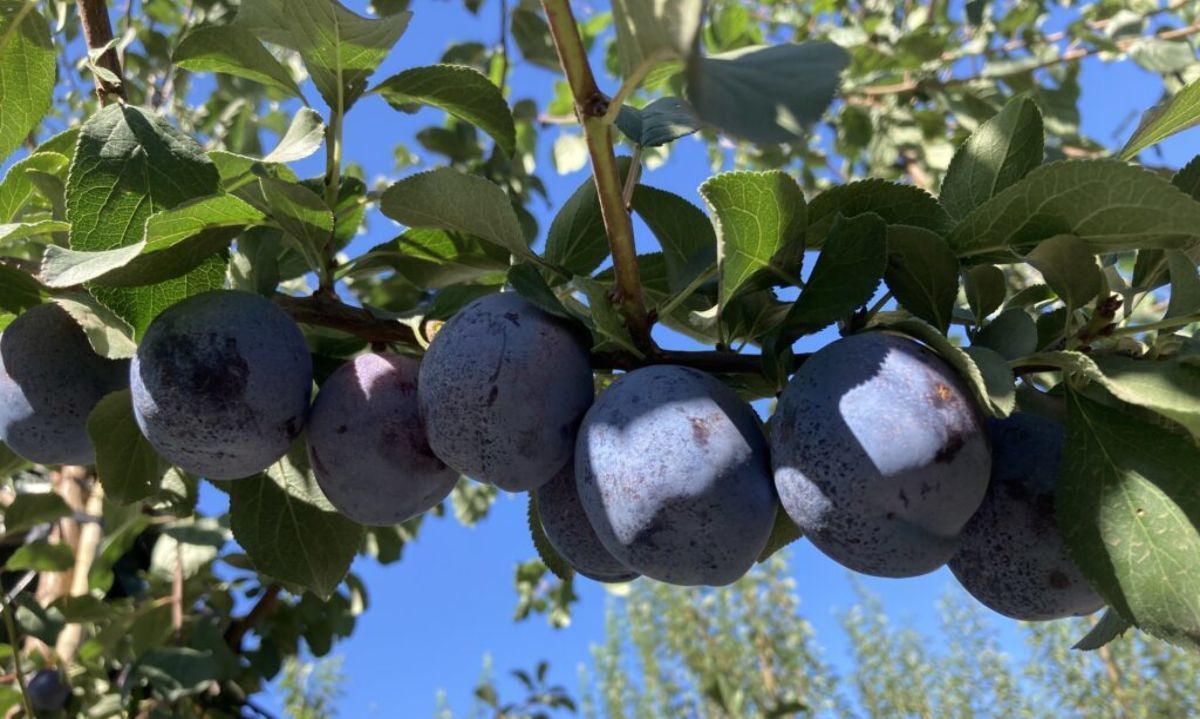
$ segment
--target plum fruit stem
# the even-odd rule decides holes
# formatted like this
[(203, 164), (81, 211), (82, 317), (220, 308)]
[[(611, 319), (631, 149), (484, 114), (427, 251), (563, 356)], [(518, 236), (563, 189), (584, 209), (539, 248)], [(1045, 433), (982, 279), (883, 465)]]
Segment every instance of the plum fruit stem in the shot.
[[(79, 11), (84, 36), (89, 50), (100, 50), (113, 40), (113, 31), (105, 0), (77, 0), (77, 7)], [(113, 84), (103, 79), (99, 74), (95, 75), (96, 92), (101, 105), (106, 105), (114, 97), (124, 102), (126, 96), (122, 68), (116, 49), (110, 46), (96, 61), (96, 65), (112, 73), (119, 81)]]
[(609, 117), (610, 101), (598, 88), (579, 30), (568, 0), (541, 0), (560, 63), (572, 92), (576, 113), (583, 128), (616, 277), (616, 298), (635, 343), (645, 351), (652, 351), (653, 346), (650, 334), (650, 320), (645, 307), (637, 262), (632, 221), (624, 200), (621, 174), (615, 157), (612, 136), (612, 122)]

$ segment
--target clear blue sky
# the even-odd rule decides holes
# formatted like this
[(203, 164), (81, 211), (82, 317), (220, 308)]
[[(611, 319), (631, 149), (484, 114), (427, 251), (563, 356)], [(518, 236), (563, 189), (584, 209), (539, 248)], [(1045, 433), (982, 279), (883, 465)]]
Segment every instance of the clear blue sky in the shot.
[[(541, 616), (515, 624), (513, 576), (516, 564), (535, 555), (525, 526), (525, 496), (502, 496), (487, 519), (474, 529), (463, 528), (450, 518), (426, 522), (418, 541), (407, 547), (402, 561), (385, 568), (362, 558), (353, 567), (370, 589), (370, 609), (361, 617), (354, 635), (333, 649), (345, 658), (346, 694), (339, 706), (342, 718), (432, 716), (437, 690), (444, 690), (457, 714), (466, 710), (485, 654), (491, 654), (501, 679), (509, 669), (530, 668), (543, 658), (552, 664), (551, 678), (575, 690), (577, 665), (589, 661), (589, 646), (602, 640), (606, 593), (602, 585), (580, 578), (572, 627), (552, 630)], [(408, 67), (436, 62), (449, 43), (462, 40), (497, 41), (499, 0), (485, 0), (478, 15), (467, 14), (458, 0), (414, 0), (410, 29), (376, 78), (382, 78)], [(1138, 113), (1159, 99), (1161, 81), (1128, 62), (1110, 67), (1090, 59), (1084, 63), (1082, 109), (1084, 131), (1113, 147), (1123, 141), (1113, 133), (1123, 124), (1127, 135)], [(835, 668), (846, 664), (848, 650), (836, 616), (855, 602), (849, 573), (801, 541), (791, 552), (801, 606)], [(377, 98), (366, 97), (349, 117), (346, 136), (346, 158), (363, 166), (369, 179), (381, 176), (396, 179), (390, 147), (398, 140), (421, 152), (412, 135), (439, 116), (430, 110), (414, 117), (394, 112)], [(865, 586), (882, 597), (892, 617), (932, 631), (937, 625), (935, 603), (955, 582), (943, 569), (925, 577), (903, 580), (862, 579)], [(695, 189), (710, 173), (703, 145), (691, 139), (678, 142), (666, 165), (646, 175), (643, 181), (699, 202)], [(586, 176), (586, 170), (562, 177), (554, 173), (549, 155), (555, 127), (544, 130), (538, 170), (548, 186), (553, 204), (535, 203), (532, 209), (545, 231), (556, 208)], [(555, 75), (515, 59), (511, 100), (532, 96), (542, 108), (551, 95)], [(1200, 150), (1200, 129), (1163, 143), (1161, 158), (1148, 153), (1150, 162), (1180, 166)], [(374, 213), (367, 233), (351, 247), (357, 252), (398, 234), (393, 223)], [(206, 486), (201, 506), (208, 512), (224, 511), (225, 496)], [(296, 166), (301, 175), (318, 175), (322, 170), (321, 154)], [(659, 342), (672, 347), (690, 347), (687, 339), (660, 333)], [(1018, 651), (1011, 622), (997, 621), (1014, 651)], [(653, 250), (653, 241), (644, 227), (639, 230), (639, 248)], [(501, 688), (514, 698), (519, 696), (515, 683), (501, 680)], [(797, 348), (809, 351), (830, 338), (825, 335)], [(272, 711), (281, 712), (277, 696), (263, 703)], [(601, 77), (602, 87), (615, 91), (614, 79)], [(366, 2), (359, 0), (347, 4), (361, 12)], [(580, 14), (591, 13), (591, 4), (580, 2)], [(322, 110), (318, 96), (309, 88), (310, 99)], [(436, 165), (437, 156), (423, 156)]]
[[(552, 664), (551, 678), (575, 690), (578, 664), (590, 661), (589, 647), (602, 640), (606, 593), (602, 585), (580, 578), (573, 624), (565, 630), (550, 629), (542, 616), (517, 624), (510, 618), (515, 604), (513, 576), (516, 563), (535, 556), (525, 524), (525, 496), (501, 496), (488, 519), (470, 530), (449, 519), (429, 521), (400, 563), (385, 568), (361, 559), (354, 568), (369, 587), (371, 604), (352, 637), (334, 648), (344, 659), (347, 693), (339, 707), (343, 717), (419, 717), (433, 714), (437, 690), (444, 690), (456, 714), (466, 711), (485, 654), (492, 655), (502, 691), (514, 699), (522, 696), (517, 685), (504, 677), (510, 669), (529, 668), (544, 658)], [(1123, 123), (1128, 134), (1139, 112), (1156, 102), (1161, 94), (1161, 80), (1128, 62), (1114, 67), (1091, 61), (1085, 63), (1081, 107), (1085, 132), (1113, 147), (1125, 139), (1114, 134)], [(498, 0), (487, 0), (476, 17), (469, 14), (454, 0), (415, 0), (412, 25), (380, 75), (435, 61), (451, 42), (468, 38), (494, 43), (498, 28)], [(850, 573), (801, 541), (792, 547), (792, 563), (804, 614), (812, 622), (829, 661), (845, 667), (848, 649), (837, 615), (855, 602)], [(364, 166), (368, 176), (394, 176), (389, 144), (400, 139), (419, 151), (412, 134), (435, 114), (413, 117), (394, 113), (379, 100), (369, 97), (349, 117), (346, 157)], [(861, 578), (865, 586), (882, 597), (892, 617), (930, 631), (937, 627), (936, 602), (947, 590), (959, 591), (945, 569), (924, 577), (902, 580)], [(695, 188), (711, 174), (703, 144), (692, 140), (678, 142), (668, 162), (642, 180), (700, 203)], [(556, 208), (586, 176), (586, 170), (560, 177), (552, 169), (549, 153), (556, 128), (545, 129), (538, 171), (546, 182), (554, 205), (535, 204), (532, 209), (545, 231)], [(513, 100), (532, 96), (542, 107), (551, 94), (554, 74), (518, 61), (511, 79)], [(1150, 162), (1180, 166), (1200, 150), (1197, 130), (1164, 143), (1162, 157), (1148, 156)], [(358, 248), (389, 239), (397, 230), (377, 214)], [(996, 620), (1013, 652), (1021, 652), (1012, 623)], [(672, 347), (691, 346), (688, 340), (664, 332), (659, 342)], [(653, 250), (653, 239), (640, 227), (639, 249)], [(797, 350), (811, 350), (829, 338), (824, 336)], [(319, 174), (319, 161), (297, 168)], [(617, 86), (612, 78), (600, 79), (610, 93)]]

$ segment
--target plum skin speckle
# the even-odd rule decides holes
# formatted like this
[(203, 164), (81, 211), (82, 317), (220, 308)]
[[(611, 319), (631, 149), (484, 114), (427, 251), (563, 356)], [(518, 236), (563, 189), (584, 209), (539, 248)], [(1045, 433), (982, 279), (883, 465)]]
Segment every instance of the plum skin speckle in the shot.
[(1062, 424), (1037, 415), (1019, 412), (1003, 420), (989, 420), (993, 449), (993, 468), (988, 491), (981, 506), (962, 531), (960, 548), (948, 566), (963, 588), (987, 607), (1010, 618), (1027, 621), (1040, 621), (1093, 613), (1105, 605), (1070, 557), (1056, 524), (1054, 498), (1065, 435)]
[(429, 447), (417, 403), (418, 361), (397, 354), (371, 353), (357, 356), (337, 369), (323, 384), (311, 411), (307, 437), (310, 462), (322, 491), (340, 513), (361, 524), (382, 526), (398, 524), (433, 508), (449, 494), (460, 476), (437, 458)]
[(573, 462), (568, 462), (552, 479), (536, 490), (536, 499), (538, 511), (544, 533), (552, 546), (579, 574), (600, 582), (610, 583), (630, 581), (638, 577), (638, 573), (622, 564), (605, 548), (588, 519), (578, 494)]
[(589, 353), (566, 320), (548, 314), (512, 292), (485, 296), (466, 306), (439, 330), (421, 363), (418, 397), (430, 445), (437, 456), (460, 473), (510, 492), (534, 490), (555, 475), (571, 458), (575, 433), (594, 396)]
[(83, 330), (61, 306), (50, 303), (31, 308), (11, 323), (0, 336), (0, 437), (15, 453), (32, 462), (54, 465), (60, 464), (87, 465), (95, 462), (95, 449), (87, 432), (88, 415), (105, 395), (127, 387), (129, 380), (129, 361), (105, 359), (92, 349)]
[(842, 338), (817, 352), (800, 367), (783, 392), (771, 423), (771, 445), (776, 487), (785, 510), (818, 549), (853, 571), (877, 576), (904, 577), (928, 573), (945, 564), (956, 551), (959, 532), (983, 500), (990, 471), (990, 454), (982, 417), (964, 383), (944, 361), (916, 341), (890, 334), (874, 332)]
[(577, 441), (575, 467), (577, 489), (586, 514), (602, 543), (620, 563), (651, 578), (672, 584), (720, 586), (734, 582), (746, 573), (764, 548), (774, 521), (777, 501), (771, 483), (766, 441), (754, 410), (718, 379), (699, 371), (679, 366), (663, 365), (642, 368), (619, 377), (600, 397), (585, 418)]
[(265, 298), (241, 291), (217, 290), (194, 295), (168, 308), (150, 324), (130, 369), (135, 417), (145, 437), (164, 458), (188, 472), (211, 479), (233, 479), (250, 476), (267, 468), (284, 454), (302, 431), (307, 420), (313, 375), (312, 360), (302, 332), (282, 310)]

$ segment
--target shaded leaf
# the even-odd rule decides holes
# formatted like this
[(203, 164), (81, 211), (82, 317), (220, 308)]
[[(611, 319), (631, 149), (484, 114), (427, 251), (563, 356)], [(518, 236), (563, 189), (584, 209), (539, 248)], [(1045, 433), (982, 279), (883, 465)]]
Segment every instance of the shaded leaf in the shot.
[(411, 227), (443, 229), (467, 233), (502, 246), (519, 257), (533, 257), (527, 246), (516, 214), (508, 197), (499, 186), (481, 177), (463, 174), (447, 167), (410, 176), (392, 185), (382, 194), (380, 208), (386, 216)]
[(814, 42), (748, 47), (713, 56), (692, 58), (687, 70), (687, 97), (699, 118), (732, 136), (757, 143), (780, 143), (794, 141), (805, 133), (807, 126), (818, 121), (831, 102), (838, 87), (840, 73), (849, 64), (849, 55), (840, 47), (831, 42)]
[(1056, 498), (1057, 523), (1072, 557), (1094, 586), (1116, 611), (1145, 631), (1178, 644), (1200, 647), (1200, 498), (1195, 491), (1195, 468), (1200, 462), (1200, 450), (1193, 441), (1143, 421), (1127, 409), (1106, 406), (1067, 389), (1067, 432)]
[(498, 87), (484, 75), (472, 68), (458, 65), (434, 65), (408, 69), (381, 82), (373, 91), (379, 93), (391, 106), (404, 110), (415, 104), (431, 105), (476, 126), (488, 134), (507, 155), (511, 156), (515, 153), (516, 131), (511, 111)]
[(51, 38), (50, 27), (32, 2), (24, 0), (0, 0), (0, 107), (5, 108), (0, 115), (0, 160), (8, 156), (36, 128), (51, 105), (56, 77), (56, 53)]
[(302, 97), (302, 93), (286, 67), (261, 45), (253, 33), (239, 25), (206, 25), (194, 29), (187, 33), (172, 54), (172, 61), (177, 67), (196, 72), (213, 72), (238, 76), (279, 90), (291, 96)]
[(977, 128), (954, 156), (942, 184), (939, 200), (953, 218), (961, 219), (977, 206), (1022, 178), (1031, 170), (1041, 164), (1044, 152), (1041, 115), (1035, 103), (1027, 97), (1017, 97), (1010, 101), (1001, 111)]
[(1025, 260), (1042, 274), (1047, 284), (1071, 310), (1085, 306), (1101, 291), (1102, 280), (1100, 268), (1095, 257), (1080, 239), (1071, 235), (1057, 235), (1042, 242), (1025, 256)]
[(636, 144), (645, 147), (658, 147), (669, 143), (698, 131), (699, 123), (693, 111), (680, 97), (662, 97), (653, 101), (641, 109), (626, 105), (621, 107), (616, 120), (616, 124), (623, 134)]
[(96, 451), (96, 473), (105, 490), (106, 497), (119, 504), (129, 504), (143, 500), (155, 494), (167, 466), (142, 434), (135, 419), (130, 390), (121, 390), (104, 396), (88, 416), (88, 432)]
[(941, 236), (927, 229), (904, 225), (892, 225), (887, 228), (887, 266), (884, 277), (888, 288), (903, 307), (914, 315), (928, 322), (943, 333), (947, 333), (958, 292), (959, 274), (959, 263)]
[(944, 235), (953, 224), (948, 214), (933, 196), (917, 187), (875, 179), (867, 179), (833, 187), (817, 195), (809, 205), (809, 223), (806, 242), (808, 249), (820, 248), (838, 213), (847, 218), (869, 212), (877, 214), (889, 224), (900, 224), (924, 228)]
[(717, 260), (717, 236), (712, 222), (702, 210), (682, 197), (660, 189), (639, 184), (633, 194), (633, 208), (653, 233), (662, 249), (666, 267), (668, 287), (672, 293), (680, 293), (715, 267)]

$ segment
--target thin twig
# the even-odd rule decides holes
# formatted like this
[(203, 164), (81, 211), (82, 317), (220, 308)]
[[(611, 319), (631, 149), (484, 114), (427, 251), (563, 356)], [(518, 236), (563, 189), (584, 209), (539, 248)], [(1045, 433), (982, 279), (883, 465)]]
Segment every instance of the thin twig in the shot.
[(541, 0), (545, 11), (560, 63), (572, 92), (576, 112), (583, 127), (601, 208), (601, 213), (610, 247), (616, 281), (616, 297), (635, 343), (645, 351), (654, 347), (650, 335), (650, 320), (644, 304), (635, 246), (632, 220), (625, 208), (622, 196), (622, 183), (614, 152), (610, 123), (605, 120), (611, 104), (598, 87), (577, 25), (568, 0)]
[(182, 543), (176, 541), (174, 556), (175, 563), (173, 572), (172, 591), (172, 623), (174, 638), (178, 641), (182, 636), (184, 615), (183, 606), (184, 585), (183, 566)]
[(505, 93), (509, 66), (508, 25), (508, 17), (509, 13), (508, 0), (500, 0), (499, 6), (500, 10), (500, 18), (499, 39), (501, 58), (501, 70), (499, 87), (502, 95)]
[(14, 670), (19, 687), (26, 717), (36, 717), (28, 693), (22, 663), (22, 650), (18, 641), (18, 633), (16, 624), (13, 617), (13, 609), (11, 604), (4, 606), (3, 613), (5, 625), (13, 652)]
[[(113, 32), (105, 0), (77, 0), (84, 36), (89, 50), (97, 50), (106, 46), (113, 38)], [(122, 68), (115, 48), (110, 48), (96, 60), (96, 65), (114, 74), (118, 81), (113, 85), (96, 74), (94, 79), (97, 95), (102, 105), (106, 104), (113, 96), (124, 102), (126, 98)]]
[(278, 609), (281, 586), (277, 584), (271, 584), (265, 588), (263, 594), (247, 614), (240, 619), (234, 621), (227, 630), (225, 636), (226, 642), (233, 651), (240, 652), (241, 646), (245, 636), (263, 620), (273, 614)]

